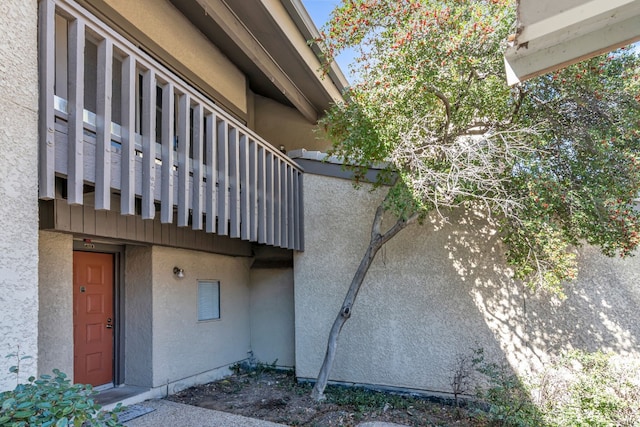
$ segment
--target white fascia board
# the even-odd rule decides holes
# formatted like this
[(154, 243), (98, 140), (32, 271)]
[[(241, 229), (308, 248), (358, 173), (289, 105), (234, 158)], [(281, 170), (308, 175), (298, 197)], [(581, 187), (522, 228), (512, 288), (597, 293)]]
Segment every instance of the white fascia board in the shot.
[(512, 45), (507, 48), (505, 55), (509, 85), (514, 84), (518, 82), (562, 67), (633, 42), (640, 39), (640, 0), (590, 0), (581, 5), (520, 28)]

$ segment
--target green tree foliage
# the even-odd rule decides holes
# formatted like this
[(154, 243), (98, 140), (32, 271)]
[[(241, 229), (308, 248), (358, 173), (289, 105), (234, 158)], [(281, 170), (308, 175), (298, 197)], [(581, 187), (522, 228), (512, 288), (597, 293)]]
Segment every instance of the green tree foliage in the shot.
[(533, 286), (561, 293), (561, 283), (576, 277), (577, 269), (574, 247), (586, 243), (598, 245), (607, 256), (628, 256), (640, 241), (640, 216), (633, 204), (640, 188), (640, 144), (637, 130), (640, 124), (640, 61), (634, 51), (623, 49), (508, 88), (504, 74), (503, 55), (509, 35), (515, 32), (515, 2), (507, 0), (345, 0), (334, 11), (318, 42), (327, 56), (327, 64), (344, 48), (356, 47), (360, 53), (355, 65), (359, 80), (345, 92), (345, 101), (331, 108), (321, 124), (334, 145), (334, 154), (345, 157), (360, 178), (370, 165), (384, 163), (398, 176), (385, 202), (385, 209), (402, 218), (448, 208), (473, 205), (488, 210), (501, 226), (501, 234), (508, 248), (506, 255), (518, 278)]
[[(586, 243), (599, 246), (606, 255), (628, 256), (639, 244), (640, 212), (633, 207), (640, 188), (640, 144), (637, 128), (640, 123), (640, 60), (634, 52), (623, 49), (511, 87), (506, 84), (503, 55), (509, 35), (515, 33), (515, 0), (342, 0), (317, 42), (325, 53), (327, 68), (336, 54), (347, 48), (357, 48), (360, 53), (355, 65), (359, 80), (345, 92), (344, 101), (332, 107), (320, 124), (334, 145), (333, 152), (351, 165), (358, 183), (371, 165), (387, 164), (376, 185), (390, 184), (389, 192), (375, 214), (369, 243), (329, 334), (326, 355), (312, 395), (321, 400), (336, 353), (338, 336), (350, 315), (361, 285), (378, 250), (409, 224), (435, 211), (446, 218), (446, 209), (461, 207), (486, 210), (499, 227), (507, 251), (505, 256), (518, 278), (534, 288), (562, 294), (562, 283), (577, 276), (576, 246)], [(397, 216), (397, 222), (385, 231), (380, 230), (384, 213)]]

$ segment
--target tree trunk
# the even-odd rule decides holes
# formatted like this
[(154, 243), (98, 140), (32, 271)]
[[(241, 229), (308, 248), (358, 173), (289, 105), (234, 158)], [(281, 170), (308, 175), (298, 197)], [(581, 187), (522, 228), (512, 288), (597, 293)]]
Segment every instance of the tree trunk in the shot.
[(324, 393), (329, 377), (335, 357), (338, 339), (342, 328), (351, 315), (353, 306), (365, 277), (378, 251), (384, 244), (417, 218), (417, 214), (405, 220), (400, 218), (388, 231), (383, 234), (379, 233), (384, 211), (382, 202), (376, 211), (372, 227), (371, 239), (368, 247), (351, 282), (343, 303), (330, 331), (328, 339), (325, 357), (312, 392), (312, 398), (318, 401), (324, 400)]

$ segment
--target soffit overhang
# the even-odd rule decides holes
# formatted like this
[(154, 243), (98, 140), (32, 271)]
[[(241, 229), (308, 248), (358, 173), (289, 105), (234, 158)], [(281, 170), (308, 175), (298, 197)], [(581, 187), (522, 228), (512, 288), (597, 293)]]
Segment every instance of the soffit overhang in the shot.
[(299, 0), (253, 0), (249, 1), (215, 0), (171, 0), (172, 4), (178, 9), (236, 65), (246, 76), (253, 92), (298, 109), (303, 116), (313, 122), (333, 103), (341, 99), (341, 93), (346, 85), (346, 80), (337, 66), (333, 67), (328, 77), (322, 77), (319, 71), (320, 64), (317, 48), (308, 46), (307, 41), (317, 35), (316, 28)]
[(640, 40), (640, 0), (519, 0), (516, 33), (505, 53), (505, 62), (509, 84), (513, 84), (563, 67), (582, 60)]

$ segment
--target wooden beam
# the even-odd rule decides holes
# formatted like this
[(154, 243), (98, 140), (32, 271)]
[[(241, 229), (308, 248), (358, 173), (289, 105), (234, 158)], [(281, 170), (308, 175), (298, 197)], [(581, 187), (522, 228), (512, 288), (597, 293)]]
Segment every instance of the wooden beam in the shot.
[(154, 195), (156, 174), (155, 170), (156, 166), (156, 94), (156, 79), (154, 69), (149, 69), (143, 74), (142, 103), (142, 122), (141, 126), (143, 163), (142, 172), (142, 219), (153, 219), (155, 215)]
[(68, 201), (70, 205), (81, 205), (83, 201), (84, 170), (83, 166), (84, 146), (84, 66), (85, 36), (85, 24), (81, 17), (69, 22), (68, 48), (69, 52), (68, 61), (68, 132), (69, 136), (67, 177), (68, 181)]
[(249, 240), (254, 242), (258, 241), (258, 220), (259, 216), (258, 185), (258, 144), (254, 139), (250, 139), (249, 142), (248, 152), (249, 162), (248, 166), (249, 172), (249, 177), (248, 188), (249, 192), (250, 228)]
[(240, 206), (241, 238), (244, 240), (250, 240), (250, 235), (252, 218), (250, 212), (251, 212), (250, 197), (251, 190), (250, 173), (249, 169), (250, 167), (250, 154), (249, 150), (250, 140), (245, 134), (242, 134), (240, 139), (239, 152), (239, 156), (240, 162), (239, 166), (240, 188)]
[(53, 0), (42, 0), (39, 4), (39, 84), (40, 93), (39, 102), (39, 173), (39, 198), (49, 200), (55, 199), (55, 127), (54, 104), (55, 69), (55, 4)]
[(227, 121), (222, 120), (217, 123), (217, 155), (218, 177), (218, 199), (217, 214), (218, 220), (217, 229), (217, 233), (221, 235), (228, 235), (229, 201), (229, 154), (228, 150), (229, 126)]
[[(189, 157), (191, 141), (190, 141), (191, 99), (189, 94), (183, 94), (179, 96), (178, 117), (178, 212), (178, 226), (183, 227), (188, 226), (189, 213), (190, 165), (190, 157)], [(194, 186), (196, 184), (194, 178)]]
[(239, 150), (240, 136), (238, 128), (231, 128), (229, 131), (229, 215), (229, 236), (233, 238), (240, 238), (240, 192), (241, 188), (240, 183), (240, 164)]
[(204, 109), (202, 104), (198, 104), (194, 107), (193, 118), (193, 168), (192, 205), (192, 228), (195, 230), (203, 230), (203, 212), (204, 208), (203, 191), (203, 186), (204, 166), (203, 162), (205, 158), (204, 153)]
[(113, 42), (108, 38), (103, 40), (98, 44), (97, 61), (97, 88), (96, 111), (96, 132), (95, 185), (95, 210), (109, 210), (111, 195), (111, 144), (112, 90)]
[(161, 223), (171, 223), (173, 219), (174, 195), (174, 149), (174, 127), (175, 121), (174, 86), (172, 82), (168, 82), (163, 86), (162, 93), (162, 110), (161, 133), (162, 160), (161, 199)]
[(121, 214), (126, 215), (135, 215), (135, 171), (136, 161), (135, 157), (136, 95), (135, 89), (138, 76), (135, 58), (131, 56), (127, 56), (122, 63), (121, 104), (121, 149), (122, 153), (121, 170)]
[(257, 152), (257, 188), (258, 210), (258, 215), (257, 219), (258, 227), (258, 243), (266, 244), (267, 240), (267, 212), (266, 165), (266, 150), (264, 146), (260, 145)]
[(216, 223), (217, 215), (217, 118), (215, 114), (211, 113), (206, 115), (205, 120), (206, 145), (205, 149), (206, 163), (206, 184), (205, 199), (206, 221), (206, 231), (213, 234), (217, 229)]

